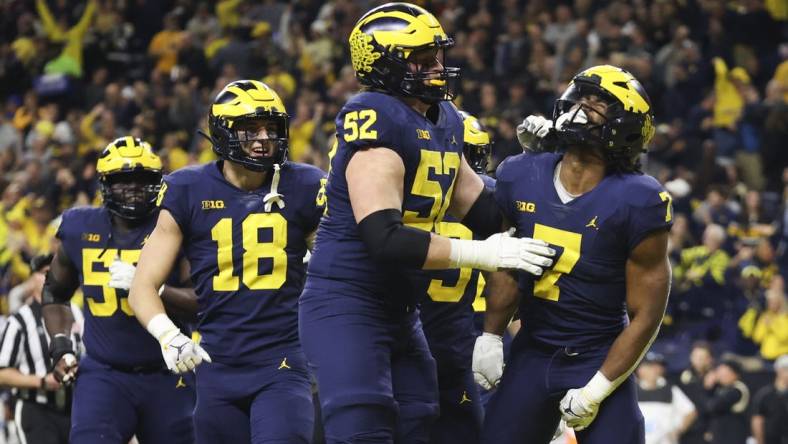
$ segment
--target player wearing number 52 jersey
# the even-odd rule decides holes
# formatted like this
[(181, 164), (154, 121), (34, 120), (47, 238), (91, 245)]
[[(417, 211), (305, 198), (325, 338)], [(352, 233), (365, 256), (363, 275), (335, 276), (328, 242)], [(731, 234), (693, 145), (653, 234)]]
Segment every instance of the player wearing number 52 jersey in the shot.
[(430, 424), (438, 414), (438, 392), (435, 369), (420, 323), (416, 302), (425, 293), (431, 277), (424, 270), (468, 267), (485, 269), (520, 268), (538, 274), (551, 263), (546, 243), (494, 234), (484, 241), (453, 239), (437, 235), (436, 228), (449, 213), (484, 236), (500, 231), (502, 218), (492, 196), (462, 156), (463, 128), (461, 116), (449, 101), (453, 96), (451, 85), (459, 70), (442, 66), (442, 51), (453, 44), (433, 15), (416, 5), (389, 2), (366, 13), (356, 24), (349, 39), (353, 68), (366, 90), (352, 97), (336, 116), (337, 143), (332, 151), (331, 168), (324, 195), (328, 207), (321, 221), (299, 309), (299, 328), (304, 350), (316, 372), (327, 441), (331, 443), (427, 442)]
[(498, 168), (495, 197), (520, 234), (544, 240), (559, 250), (554, 266), (538, 278), (522, 274), (519, 281), (522, 328), (512, 343), (512, 351), (498, 388), (488, 406), (482, 442), (500, 444), (521, 443), (548, 444), (561, 416), (575, 430), (579, 444), (635, 444), (644, 442), (643, 418), (638, 408), (635, 385), (630, 375), (655, 336), (664, 313), (670, 279), (670, 269), (666, 255), (668, 231), (671, 225), (671, 199), (655, 179), (639, 172), (639, 157), (653, 134), (652, 112), (649, 99), (639, 82), (628, 72), (610, 65), (592, 67), (578, 74), (556, 104), (552, 121), (530, 115), (517, 131), (528, 151), (505, 160)]
[[(167, 176), (158, 200), (162, 211), (155, 229), (142, 252), (140, 267), (133, 283), (130, 300), (139, 320), (162, 345), (163, 353), (174, 371), (185, 372), (205, 361), (197, 369), (197, 404), (194, 416), (197, 443), (267, 443), (271, 442), (306, 443), (312, 438), (313, 410), (309, 375), (298, 337), (297, 301), (305, 280), (303, 258), (307, 250), (307, 239), (316, 228), (323, 209), (315, 203), (324, 173), (315, 167), (287, 161), (288, 135), (288, 116), (278, 94), (259, 81), (243, 80), (229, 83), (216, 97), (209, 114), (209, 138), (221, 160), (200, 166), (185, 168)], [(181, 246), (189, 262), (199, 305), (197, 329), (202, 336), (199, 346), (186, 337), (168, 320), (156, 298), (156, 289)]]
[[(193, 439), (192, 411), (194, 406), (194, 379), (171, 374), (162, 359), (158, 344), (137, 322), (126, 298), (128, 289), (143, 245), (154, 227), (157, 213), (155, 202), (162, 181), (161, 161), (146, 142), (130, 137), (122, 137), (110, 143), (101, 154), (97, 164), (104, 206), (69, 209), (64, 213), (57, 234), (61, 245), (54, 258), (45, 282), (43, 315), (52, 340), (52, 355), (56, 376), (65, 383), (70, 383), (79, 367), (73, 402), (70, 442), (126, 444), (135, 434), (141, 442), (192, 443)], [(86, 355), (77, 364), (69, 335), (73, 319), (67, 303), (79, 285), (84, 293)], [(170, 309), (194, 310), (194, 293), (189, 289), (180, 289), (166, 285), (159, 293)], [(177, 284), (177, 275), (167, 282)]]
[[(436, 361), (439, 392), (440, 416), (433, 425), (430, 435), (430, 443), (475, 444), (479, 442), (483, 415), (483, 409), (479, 397), (479, 392), (471, 371), (471, 358), (476, 337), (474, 322), (474, 301), (481, 296), (485, 283), (479, 269), (464, 268), (434, 271), (419, 309), (425, 335), (431, 354)], [(488, 189), (495, 189), (495, 180), (486, 175), (492, 146), (490, 136), (476, 118), (464, 112), (460, 112), (464, 126), (464, 156), (473, 170), (478, 174)], [(436, 224), (436, 231), (444, 236), (462, 239), (475, 239), (474, 234), (457, 220), (447, 216), (440, 224)]]

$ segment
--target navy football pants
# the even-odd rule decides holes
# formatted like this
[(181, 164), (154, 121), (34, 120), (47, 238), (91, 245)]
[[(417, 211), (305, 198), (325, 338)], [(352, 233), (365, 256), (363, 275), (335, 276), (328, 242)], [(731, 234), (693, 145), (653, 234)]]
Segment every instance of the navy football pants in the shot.
[(255, 444), (272, 443), (290, 444), (309, 443), (313, 435), (314, 412), (309, 374), (304, 356), (299, 352), (266, 362), (243, 366), (230, 366), (219, 363), (204, 363), (196, 369), (197, 383), (197, 403), (194, 415), (195, 430), (198, 444), (231, 443), (251, 443)]
[(417, 309), (409, 313), (393, 314), (377, 301), (351, 297), (315, 284), (319, 279), (310, 278), (300, 300), (299, 315), (300, 338), (305, 352), (316, 374), (327, 443), (389, 443), (396, 442), (417, 444), (428, 442), (430, 426), (438, 414), (438, 395), (435, 365), (423, 334)]
[(86, 355), (81, 361), (75, 387), (72, 411), (70, 442), (77, 444), (107, 443), (126, 444), (135, 433), (141, 444), (152, 443), (176, 443), (190, 444), (194, 442), (192, 415), (195, 400), (194, 389), (194, 378), (192, 374), (176, 375), (163, 371), (152, 373), (132, 373), (120, 371), (97, 361)]
[[(581, 353), (571, 357), (564, 347), (553, 350), (526, 345), (513, 348), (499, 386), (487, 406), (481, 443), (490, 444), (548, 444), (560, 420), (559, 402), (568, 389), (582, 387), (589, 381), (601, 366), (608, 348)], [(634, 379), (631, 377), (601, 404), (597, 417), (587, 429), (576, 433), (578, 444), (636, 444), (645, 442), (644, 421), (638, 406)]]

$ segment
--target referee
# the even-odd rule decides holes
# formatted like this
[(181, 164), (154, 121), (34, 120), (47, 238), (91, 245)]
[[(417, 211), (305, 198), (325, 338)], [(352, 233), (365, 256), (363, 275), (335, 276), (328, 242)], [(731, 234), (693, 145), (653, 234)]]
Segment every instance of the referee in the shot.
[[(35, 256), (31, 261), (31, 276), (32, 300), (9, 317), (0, 342), (0, 385), (11, 387), (15, 399), (14, 418), (21, 444), (68, 444), (70, 425), (71, 389), (63, 386), (55, 379), (51, 371), (51, 364), (49, 356), (49, 339), (43, 324), (41, 313), (41, 291), (46, 273), (52, 260), (52, 255)], [(72, 304), (72, 311), (76, 320), (75, 325), (82, 325), (82, 316), (78, 308)], [(79, 344), (79, 334), (72, 334), (73, 344)]]

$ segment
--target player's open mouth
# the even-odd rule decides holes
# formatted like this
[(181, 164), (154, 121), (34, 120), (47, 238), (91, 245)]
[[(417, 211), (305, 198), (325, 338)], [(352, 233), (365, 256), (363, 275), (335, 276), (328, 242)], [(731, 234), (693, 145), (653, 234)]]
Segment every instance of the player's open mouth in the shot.
[(266, 158), (270, 157), (274, 154), (273, 153), (271, 149), (267, 147), (261, 147), (263, 148), (258, 148), (252, 149), (250, 153), (250, 157), (257, 158)]

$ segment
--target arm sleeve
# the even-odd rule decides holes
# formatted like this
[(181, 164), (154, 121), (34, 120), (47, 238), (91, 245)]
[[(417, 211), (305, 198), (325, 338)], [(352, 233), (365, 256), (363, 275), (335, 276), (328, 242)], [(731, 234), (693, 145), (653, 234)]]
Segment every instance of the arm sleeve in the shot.
[(507, 178), (509, 174), (508, 162), (505, 159), (499, 166), (496, 172), (497, 181), (495, 181), (494, 192), (495, 199), (503, 215), (511, 224), (516, 220), (514, 208), (516, 206), (510, 197), (510, 182)]
[(307, 186), (307, 204), (303, 215), (305, 222), (305, 232), (310, 233), (316, 230), (325, 209), (326, 200), (323, 191), (323, 187), (327, 179), (325, 175), (322, 171), (316, 169), (311, 174)]
[(739, 391), (731, 388), (715, 394), (711, 397), (709, 399), (706, 404), (706, 408), (707, 412), (712, 414), (721, 413), (728, 411), (741, 399), (742, 393)]
[(630, 251), (636, 247), (643, 239), (651, 233), (660, 230), (665, 229), (669, 230), (672, 225), (673, 218), (671, 201), (672, 199), (667, 192), (662, 190), (654, 180), (654, 186), (645, 187), (640, 193), (633, 193), (632, 199), (641, 199), (638, 203), (630, 204), (627, 243)]
[(335, 121), (337, 133), (337, 139), (340, 145), (354, 152), (360, 150), (371, 147), (384, 147), (394, 150), (405, 162), (408, 151), (403, 146), (400, 140), (404, 138), (397, 123), (400, 119), (386, 108), (387, 103), (379, 96), (364, 95), (360, 97), (356, 97), (347, 103), (339, 113)]
[(18, 363), (18, 356), (21, 346), (22, 334), (21, 327), (16, 318), (12, 316), (9, 319), (0, 341), (0, 368), (16, 367)]
[(157, 199), (156, 203), (160, 208), (165, 209), (172, 215), (184, 235), (186, 235), (190, 219), (189, 205), (188, 186), (182, 183), (171, 176), (165, 177)]
[(71, 32), (73, 32), (76, 39), (81, 40), (88, 29), (96, 9), (96, 0), (89, 0), (81, 17), (78, 23), (73, 27)]
[(57, 42), (65, 40), (66, 36), (59, 28), (45, 0), (36, 0), (36, 8), (42, 23), (45, 33), (50, 40)]

